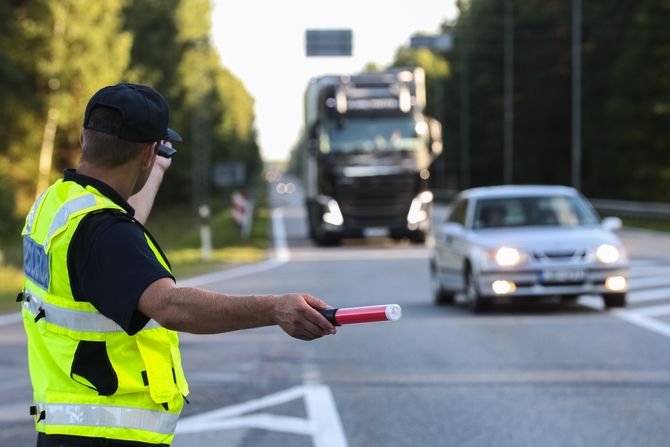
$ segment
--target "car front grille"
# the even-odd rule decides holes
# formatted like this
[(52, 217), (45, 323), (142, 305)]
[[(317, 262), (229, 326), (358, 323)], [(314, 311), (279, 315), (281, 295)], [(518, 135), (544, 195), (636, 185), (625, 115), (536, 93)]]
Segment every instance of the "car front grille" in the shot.
[(532, 255), (534, 259), (540, 262), (558, 262), (575, 261), (579, 261), (583, 260), (587, 253), (583, 250), (574, 251), (576, 250), (567, 250), (561, 251), (553, 250), (551, 251), (535, 251)]

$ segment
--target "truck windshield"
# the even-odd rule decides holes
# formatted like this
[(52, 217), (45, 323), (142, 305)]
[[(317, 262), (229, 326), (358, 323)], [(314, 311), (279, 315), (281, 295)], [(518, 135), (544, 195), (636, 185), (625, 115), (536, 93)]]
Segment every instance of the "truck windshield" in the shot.
[(399, 118), (370, 118), (340, 119), (340, 121), (331, 121), (327, 123), (327, 132), (321, 146), (324, 151), (346, 152), (357, 151), (392, 150), (413, 150), (421, 147), (422, 141), (416, 130), (417, 124), (412, 118), (403, 117)]

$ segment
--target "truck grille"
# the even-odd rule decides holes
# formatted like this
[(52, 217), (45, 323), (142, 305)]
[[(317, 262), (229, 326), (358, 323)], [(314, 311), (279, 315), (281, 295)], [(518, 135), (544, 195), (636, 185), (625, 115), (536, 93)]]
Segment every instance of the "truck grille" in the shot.
[(417, 195), (417, 179), (415, 174), (389, 175), (365, 177), (341, 177), (336, 180), (336, 197), (344, 218), (345, 226), (352, 228), (359, 228), (380, 226), (389, 227), (406, 227), (406, 219), (412, 200)]

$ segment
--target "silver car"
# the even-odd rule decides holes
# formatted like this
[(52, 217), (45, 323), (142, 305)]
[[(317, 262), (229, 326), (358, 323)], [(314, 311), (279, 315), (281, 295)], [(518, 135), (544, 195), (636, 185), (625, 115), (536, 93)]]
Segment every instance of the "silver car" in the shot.
[(464, 297), (474, 311), (488, 310), (494, 302), (500, 300), (513, 301), (518, 298), (557, 296), (566, 302), (574, 301), (582, 294), (601, 294), (607, 307), (622, 307), (626, 305), (626, 293), (628, 289), (628, 261), (625, 248), (613, 230), (621, 228), (621, 220), (614, 217), (601, 220), (587, 200), (573, 188), (561, 186), (544, 186), (527, 185), (483, 187), (462, 191), (449, 206), (446, 222), (437, 224), (434, 233), (435, 241), (430, 262), (432, 293), (437, 304), (453, 302), (455, 296)]

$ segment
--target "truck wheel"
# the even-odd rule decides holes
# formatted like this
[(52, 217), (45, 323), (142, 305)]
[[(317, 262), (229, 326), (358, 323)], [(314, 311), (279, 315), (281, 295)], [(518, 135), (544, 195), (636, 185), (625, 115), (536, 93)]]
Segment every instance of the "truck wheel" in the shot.
[(625, 307), (627, 303), (626, 297), (626, 293), (604, 293), (603, 296), (604, 303), (606, 308), (618, 308)]
[(422, 231), (412, 233), (409, 237), (410, 242), (415, 245), (424, 244), (426, 240), (426, 232)]
[(337, 236), (328, 233), (317, 227), (314, 232), (314, 237), (313, 239), (317, 245), (321, 247), (325, 247), (338, 246), (340, 243), (340, 238)]

